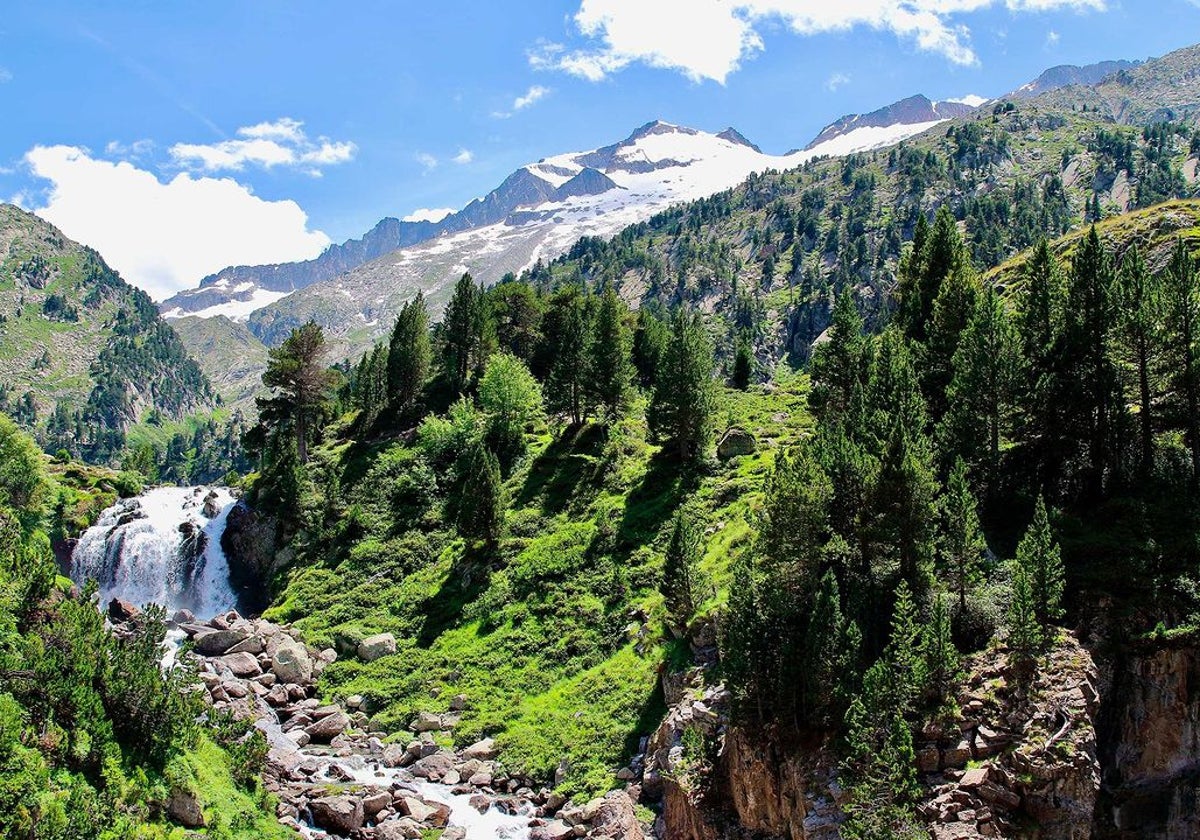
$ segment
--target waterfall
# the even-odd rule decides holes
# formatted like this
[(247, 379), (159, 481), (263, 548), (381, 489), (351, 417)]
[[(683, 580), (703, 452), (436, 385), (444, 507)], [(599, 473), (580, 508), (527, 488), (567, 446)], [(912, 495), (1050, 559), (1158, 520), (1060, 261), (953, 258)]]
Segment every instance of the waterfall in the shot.
[(101, 605), (116, 597), (140, 607), (149, 603), (162, 604), (170, 613), (185, 608), (202, 617), (210, 617), (235, 606), (237, 597), (229, 582), (228, 564), (220, 540), (235, 500), (226, 488), (186, 487), (164, 487), (152, 489), (135, 498), (122, 501), (104, 511), (97, 523), (84, 533), (72, 553), (71, 578), (80, 585), (92, 578), (99, 584)]

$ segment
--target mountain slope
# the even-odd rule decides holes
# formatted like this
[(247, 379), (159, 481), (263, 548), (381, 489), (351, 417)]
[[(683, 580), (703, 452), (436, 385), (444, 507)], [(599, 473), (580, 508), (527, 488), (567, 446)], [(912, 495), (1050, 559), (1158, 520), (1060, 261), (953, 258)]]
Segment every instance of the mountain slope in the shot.
[(255, 411), (254, 398), (264, 393), (261, 378), (267, 362), (267, 348), (247, 328), (245, 324), (220, 315), (213, 317), (191, 316), (173, 319), (171, 325), (189, 351), (198, 361), (226, 407), (233, 411), (241, 410), (244, 414), (253, 415)]
[[(853, 114), (845, 116), (826, 127), (805, 147), (806, 151), (819, 151), (818, 147), (833, 148), (832, 141), (852, 135), (871, 136), (864, 129), (896, 129), (901, 127), (926, 126), (942, 121), (963, 116), (973, 111), (978, 106), (964, 102), (948, 101), (933, 102), (923, 95), (915, 95), (866, 114)], [(846, 151), (857, 151), (861, 148), (847, 148)]]
[(1120, 60), (1118, 61), (1105, 61), (1088, 65), (1058, 65), (1045, 71), (1036, 79), (1012, 92), (1009, 96), (1013, 98), (1030, 98), (1072, 85), (1093, 86), (1115, 73), (1137, 67), (1141, 62)]
[(0, 406), (38, 434), (40, 444), (53, 449), (64, 448), (95, 459), (104, 459), (119, 449), (125, 429), (152, 409), (172, 420), (213, 405), (213, 387), (168, 324), (162, 320), (148, 295), (124, 282), (96, 252), (70, 240), (49, 223), (13, 205), (0, 206)]

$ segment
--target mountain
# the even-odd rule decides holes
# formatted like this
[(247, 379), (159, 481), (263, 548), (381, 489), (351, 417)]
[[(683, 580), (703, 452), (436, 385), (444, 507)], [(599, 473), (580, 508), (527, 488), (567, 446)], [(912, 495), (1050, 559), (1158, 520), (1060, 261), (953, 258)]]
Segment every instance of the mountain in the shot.
[(52, 450), (63, 448), (99, 461), (119, 450), (126, 429), (152, 410), (166, 419), (178, 419), (213, 405), (215, 396), (209, 381), (147, 295), (123, 281), (96, 252), (65, 237), (57, 228), (18, 207), (0, 204), (0, 402), (0, 409), (35, 431), (41, 444)]
[(1111, 60), (1088, 65), (1059, 65), (1046, 70), (1036, 79), (1009, 94), (1009, 98), (1030, 98), (1072, 85), (1093, 86), (1115, 73), (1137, 67), (1142, 62), (1121, 60)]
[(983, 100), (933, 102), (923, 95), (915, 95), (869, 113), (847, 115), (827, 126), (805, 147), (806, 151), (822, 154), (843, 154), (877, 147), (899, 141), (945, 120), (963, 116), (975, 110)]
[(583, 236), (609, 237), (678, 203), (706, 197), (737, 185), (752, 173), (793, 168), (817, 156), (869, 148), (908, 137), (929, 127), (923, 123), (898, 126), (882, 137), (857, 134), (850, 142), (837, 137), (837, 151), (826, 144), (781, 156), (767, 155), (733, 128), (714, 134), (656, 120), (637, 129), (622, 141), (589, 151), (556, 155), (519, 168), (494, 191), (438, 223), (445, 231), (435, 239), (396, 250), (335, 278), (317, 282), (251, 314), (249, 328), (268, 345), (280, 342), (292, 328), (312, 318), (325, 327), (342, 352), (357, 353), (388, 328), (395, 312), (420, 289), (436, 312), (444, 305), (454, 281), (466, 270), (488, 284), (561, 254)]
[(241, 410), (245, 415), (253, 415), (256, 410), (253, 398), (264, 394), (261, 378), (267, 362), (267, 349), (258, 338), (251, 333), (243, 322), (235, 321), (224, 315), (208, 317), (189, 316), (172, 319), (170, 323), (184, 344), (198, 361), (226, 407), (233, 411)]

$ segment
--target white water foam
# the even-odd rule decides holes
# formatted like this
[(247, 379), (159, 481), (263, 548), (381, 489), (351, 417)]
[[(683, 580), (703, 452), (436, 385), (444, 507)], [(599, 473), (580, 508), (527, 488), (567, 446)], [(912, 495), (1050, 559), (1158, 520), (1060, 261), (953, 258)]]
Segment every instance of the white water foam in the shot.
[[(211, 617), (234, 607), (237, 597), (229, 582), (228, 563), (220, 543), (226, 520), (235, 500), (228, 489), (200, 487), (159, 487), (106, 509), (97, 523), (84, 533), (72, 554), (71, 578), (80, 585), (91, 579), (97, 580), (102, 605), (116, 597), (140, 607), (152, 603), (163, 605), (169, 613), (179, 609), (189, 609), (201, 617)], [(203, 552), (189, 551), (184, 530), (203, 535)], [(205, 499), (211, 492), (214, 496), (208, 510), (215, 515), (205, 515)]]

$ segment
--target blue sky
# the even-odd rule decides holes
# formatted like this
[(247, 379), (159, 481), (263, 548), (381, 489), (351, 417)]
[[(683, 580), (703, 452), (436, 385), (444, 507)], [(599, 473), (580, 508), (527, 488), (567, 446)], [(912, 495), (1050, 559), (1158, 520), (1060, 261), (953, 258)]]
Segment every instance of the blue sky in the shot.
[(40, 211), (73, 237), (96, 247), (129, 278), (159, 297), (231, 262), (286, 260), (315, 255), (326, 243), (360, 235), (384, 215), (403, 216), (421, 208), (456, 208), (490, 189), (515, 167), (547, 155), (612, 143), (655, 117), (715, 132), (731, 124), (770, 153), (805, 145), (825, 124), (845, 113), (867, 111), (919, 91), (933, 98), (1002, 94), (1055, 64), (1156, 56), (1200, 39), (1198, 0), (753, 0), (542, 0), (538, 2), (251, 2), (10, 0), (0, 27), (0, 197)]

